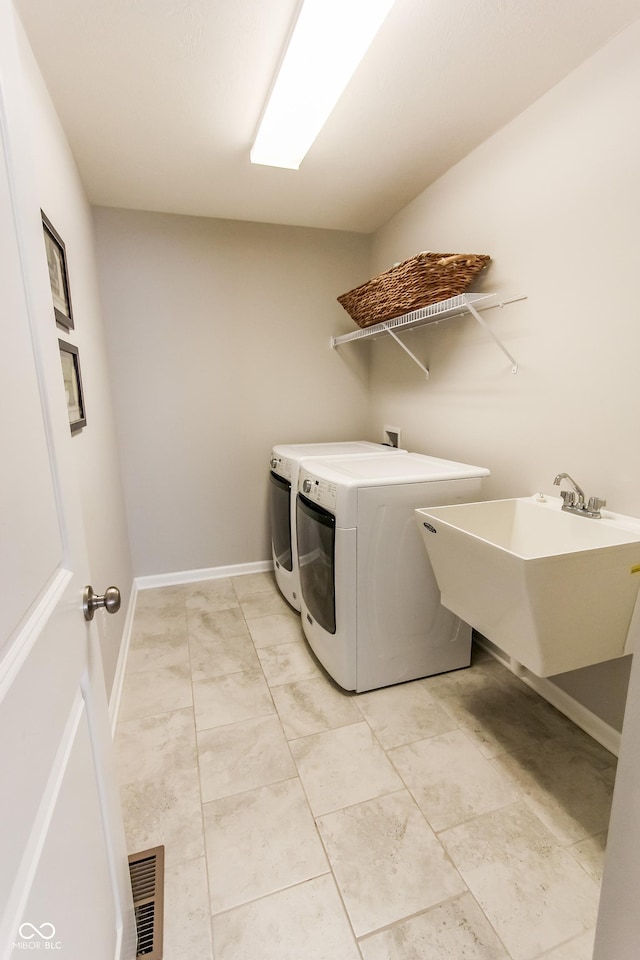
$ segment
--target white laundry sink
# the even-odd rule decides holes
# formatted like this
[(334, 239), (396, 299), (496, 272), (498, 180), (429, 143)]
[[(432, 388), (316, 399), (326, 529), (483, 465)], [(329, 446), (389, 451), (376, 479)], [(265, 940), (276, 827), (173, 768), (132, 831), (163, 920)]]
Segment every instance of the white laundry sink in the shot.
[(626, 643), (640, 583), (640, 520), (604, 511), (601, 519), (584, 518), (561, 510), (562, 499), (533, 497), (416, 509), (416, 515), (440, 591), (443, 605), (465, 620), (510, 656), (537, 675), (548, 676), (617, 657), (629, 652)]

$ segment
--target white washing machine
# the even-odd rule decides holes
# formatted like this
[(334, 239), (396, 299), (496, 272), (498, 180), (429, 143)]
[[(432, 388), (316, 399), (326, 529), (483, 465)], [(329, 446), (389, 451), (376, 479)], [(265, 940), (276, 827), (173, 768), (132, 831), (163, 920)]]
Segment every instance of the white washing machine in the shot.
[(302, 624), (308, 642), (327, 672), (345, 689), (359, 692), (469, 666), (472, 629), (440, 604), (440, 594), (413, 513), (417, 506), (465, 502), (480, 499), (481, 479), (490, 473), (484, 468), (411, 453), (391, 454), (347, 460), (319, 459), (300, 463), (297, 503), (297, 535), (300, 575)]
[(406, 452), (377, 443), (366, 441), (331, 442), (278, 445), (273, 448), (270, 460), (269, 512), (270, 516), (272, 553), (275, 575), (278, 587), (285, 598), (295, 610), (300, 611), (300, 589), (297, 556), (296, 531), (296, 497), (300, 462), (303, 458), (316, 457), (359, 457), (390, 452)]

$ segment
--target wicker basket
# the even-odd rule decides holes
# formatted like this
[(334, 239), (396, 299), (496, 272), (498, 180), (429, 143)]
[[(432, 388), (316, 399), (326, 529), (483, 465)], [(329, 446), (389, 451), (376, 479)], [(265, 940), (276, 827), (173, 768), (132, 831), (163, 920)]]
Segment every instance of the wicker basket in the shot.
[(465, 292), (475, 277), (490, 261), (490, 256), (473, 254), (449, 254), (422, 252), (337, 298), (340, 303), (358, 325), (362, 328), (397, 317), (422, 307), (445, 300)]

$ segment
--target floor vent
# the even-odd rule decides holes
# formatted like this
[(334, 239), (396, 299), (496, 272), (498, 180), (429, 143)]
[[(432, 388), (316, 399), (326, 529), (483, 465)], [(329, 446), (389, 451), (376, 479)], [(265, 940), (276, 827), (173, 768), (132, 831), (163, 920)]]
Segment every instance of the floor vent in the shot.
[(137, 957), (144, 957), (148, 960), (161, 960), (163, 949), (164, 868), (164, 846), (159, 846), (128, 856), (137, 930)]

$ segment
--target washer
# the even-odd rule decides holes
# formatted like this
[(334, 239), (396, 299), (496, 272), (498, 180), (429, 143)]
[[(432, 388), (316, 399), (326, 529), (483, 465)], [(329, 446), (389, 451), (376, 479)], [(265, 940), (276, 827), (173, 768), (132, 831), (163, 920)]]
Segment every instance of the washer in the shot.
[(319, 459), (300, 463), (297, 503), (297, 531), (301, 593), (302, 624), (308, 643), (327, 671), (343, 689), (360, 692), (468, 666), (470, 662), (471, 628), (440, 604), (440, 594), (413, 513), (417, 506), (467, 502), (479, 499), (482, 478), (489, 475), (489, 469), (411, 453), (391, 454), (347, 460)]
[(300, 590), (296, 538), (296, 495), (298, 483), (299, 464), (303, 458), (324, 457), (359, 457), (390, 453), (407, 453), (382, 444), (366, 441), (331, 442), (278, 445), (273, 447), (270, 462), (269, 510), (270, 518), (272, 555), (277, 585), (284, 597), (295, 610), (300, 611)]

